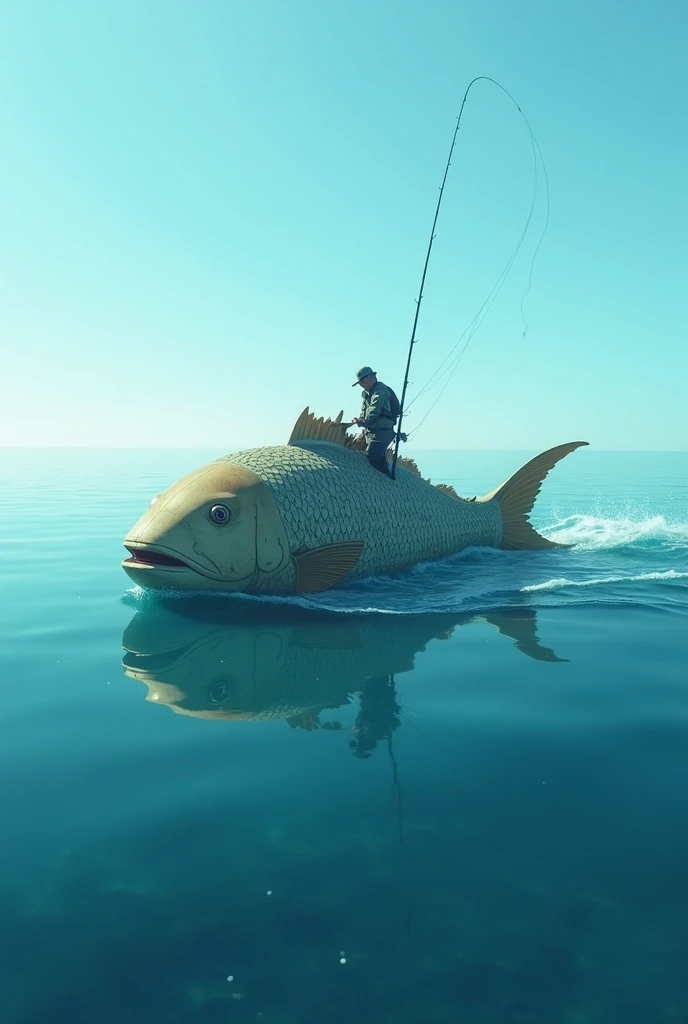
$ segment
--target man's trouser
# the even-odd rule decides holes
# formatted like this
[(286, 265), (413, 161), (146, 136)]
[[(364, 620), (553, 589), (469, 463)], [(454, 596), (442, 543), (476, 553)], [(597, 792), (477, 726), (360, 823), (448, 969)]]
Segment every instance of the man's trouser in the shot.
[(368, 432), (368, 444), (366, 452), (367, 459), (374, 468), (386, 475), (391, 477), (391, 473), (386, 456), (386, 452), (394, 438), (394, 428), (375, 431), (375, 433)]

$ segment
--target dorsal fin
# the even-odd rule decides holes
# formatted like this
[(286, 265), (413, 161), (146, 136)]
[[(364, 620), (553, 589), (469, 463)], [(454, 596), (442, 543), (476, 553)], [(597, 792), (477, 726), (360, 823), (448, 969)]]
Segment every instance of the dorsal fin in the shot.
[[(416, 462), (412, 458), (401, 456), (397, 459), (397, 464), (417, 476), (422, 476)], [(465, 501), (466, 499), (461, 498), (452, 485), (441, 483), (432, 485), (437, 489), (457, 500), (461, 501)], [(426, 482), (430, 484), (431, 480), (427, 477)]]
[(292, 444), (302, 440), (309, 440), (326, 441), (347, 446), (346, 431), (351, 424), (342, 422), (343, 410), (339, 412), (338, 416), (333, 420), (321, 417), (316, 418), (307, 406), (296, 421), (290, 437), (288, 443)]
[(403, 456), (399, 456), (397, 460), (397, 464), (417, 476), (422, 476), (416, 462), (411, 458)]
[[(343, 410), (333, 419), (315, 416), (307, 406), (296, 421), (287, 444), (296, 444), (300, 441), (310, 440), (331, 442), (353, 450), (365, 451), (367, 445), (364, 434), (348, 435), (347, 430), (354, 424), (342, 422)], [(413, 458), (398, 456), (397, 465), (418, 476), (422, 476), (419, 468)], [(451, 485), (439, 484), (433, 485), (446, 494), (460, 501), (468, 500), (460, 497)], [(392, 457), (391, 449), (387, 450), (388, 461)], [(427, 478), (427, 484), (432, 482)]]
[(443, 483), (439, 483), (434, 485), (437, 489), (448, 495), (456, 500), (465, 501), (457, 492), (453, 486), (448, 484)]

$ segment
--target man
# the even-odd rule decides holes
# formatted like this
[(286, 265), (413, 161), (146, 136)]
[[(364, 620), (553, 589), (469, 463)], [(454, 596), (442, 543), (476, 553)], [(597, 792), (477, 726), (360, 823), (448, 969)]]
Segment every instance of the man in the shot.
[(392, 390), (376, 378), (376, 373), (368, 366), (363, 366), (356, 372), (357, 379), (352, 386), (360, 385), (364, 393), (362, 405), (361, 416), (353, 419), (352, 423), (364, 428), (367, 443), (366, 458), (375, 469), (390, 477), (391, 473), (385, 454), (394, 437), (394, 427), (398, 414), (398, 402)]
[(360, 696), (360, 709), (352, 729), (352, 738), (349, 743), (356, 757), (369, 758), (378, 742), (391, 738), (392, 732), (401, 726), (399, 715), (401, 708), (396, 695), (394, 676), (367, 678)]

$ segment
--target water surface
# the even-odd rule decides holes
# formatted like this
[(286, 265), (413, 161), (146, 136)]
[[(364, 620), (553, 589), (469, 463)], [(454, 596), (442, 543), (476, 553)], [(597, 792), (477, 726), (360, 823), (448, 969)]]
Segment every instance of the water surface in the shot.
[[(438, 565), (299, 601), (156, 599), (136, 591), (120, 568), (122, 538), (156, 493), (185, 472), (224, 452), (0, 451), (2, 670), (0, 965), (3, 1017), (9, 1024), (267, 1021), (285, 1024), (350, 1021), (494, 1024), (677, 1024), (688, 1020), (685, 905), (688, 898), (688, 454), (602, 453), (583, 448), (553, 470), (534, 509), (536, 526), (575, 545), (569, 552), (466, 551)], [(417, 453), (422, 472), (470, 494), (491, 490), (533, 453)]]

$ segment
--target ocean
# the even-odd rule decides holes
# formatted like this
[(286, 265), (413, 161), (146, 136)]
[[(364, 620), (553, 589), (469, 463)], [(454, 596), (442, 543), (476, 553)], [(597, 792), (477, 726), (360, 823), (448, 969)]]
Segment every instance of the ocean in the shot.
[[(1, 676), (0, 1006), (3, 1024), (226, 1024), (263, 1021), (267, 1024), (686, 1024), (688, 1015), (688, 453), (599, 452), (590, 446), (567, 457), (547, 477), (531, 518), (546, 535), (573, 545), (566, 551), (513, 552), (473, 549), (390, 580), (374, 579), (299, 601), (151, 596), (136, 589), (120, 567), (123, 537), (154, 495), (185, 473), (230, 450), (0, 450)], [(425, 476), (451, 483), (466, 497), (493, 489), (534, 452), (412, 452)]]

